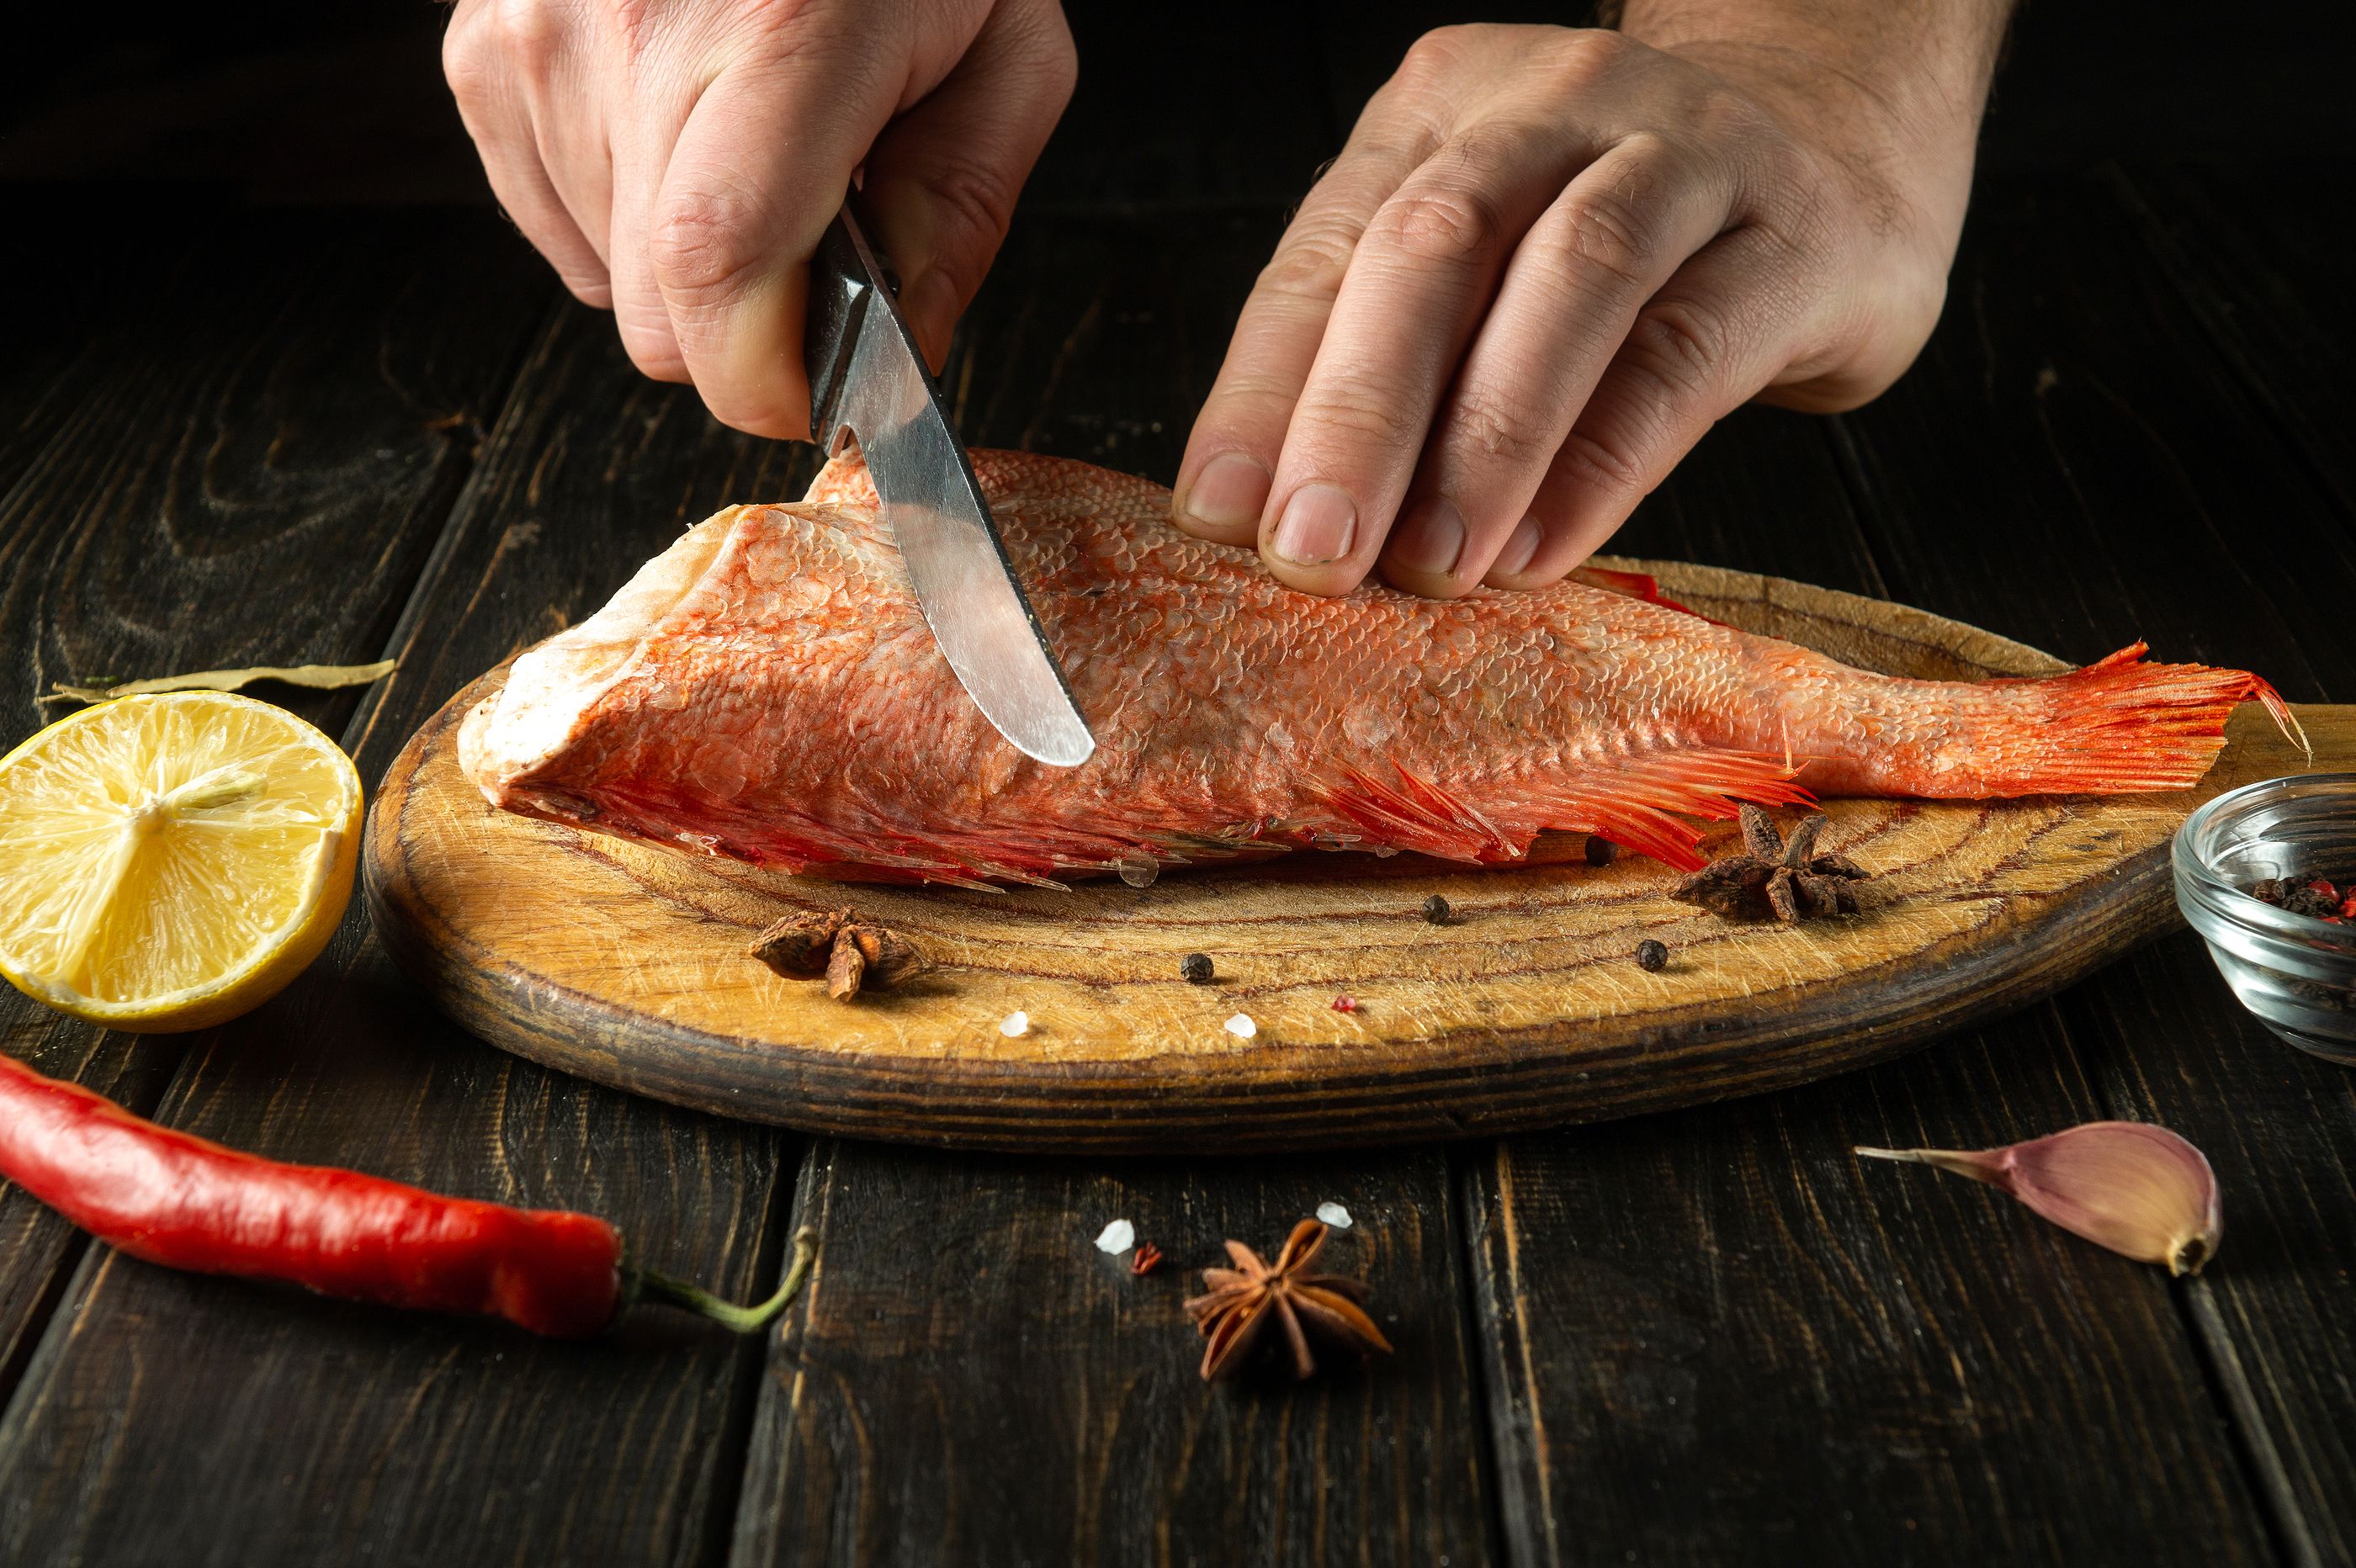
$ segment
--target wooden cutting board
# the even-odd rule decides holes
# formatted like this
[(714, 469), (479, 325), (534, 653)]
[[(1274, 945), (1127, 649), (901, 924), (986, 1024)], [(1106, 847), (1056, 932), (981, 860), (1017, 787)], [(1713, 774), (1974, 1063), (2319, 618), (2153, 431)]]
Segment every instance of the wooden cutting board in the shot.
[[(2174, 923), (2168, 839), (2192, 806), (2221, 790), (2279, 773), (2356, 767), (2356, 708), (2302, 708), (2312, 762), (2245, 705), (2222, 759), (2199, 788), (2176, 795), (1976, 804), (1836, 800), (1822, 841), (1875, 871), (1862, 915), (1793, 927), (1725, 922), (1665, 899), (1674, 874), (1637, 856), (1593, 870), (1578, 838), (1541, 846), (1540, 865), (1475, 870), (1423, 859), (1307, 852), (1258, 866), (1168, 874), (1143, 891), (1110, 880), (1062, 893), (845, 886), (674, 853), (505, 814), (488, 806), (456, 768), (457, 721), (499, 676), (462, 691), (417, 733), (390, 768), (371, 809), (364, 873), (379, 931), (400, 964), (466, 1028), (519, 1054), (592, 1080), (728, 1115), (845, 1136), (1014, 1150), (1241, 1152), (1487, 1134), (1655, 1110), (1791, 1085), (1884, 1059), (1974, 1019), (2025, 1005)], [(1617, 562), (1658, 575), (1666, 592), (1708, 615), (1886, 672), (1929, 677), (2040, 674), (2063, 667), (2034, 649), (1906, 607), (1759, 576), (1672, 563)], [(912, 988), (834, 1003), (817, 983), (781, 980), (744, 953), (751, 935), (784, 913), (846, 905), (911, 937), (938, 966)], [(1633, 952), (1648, 936), (1671, 951), (1665, 971), (1645, 974)], [(1214, 960), (1212, 984), (1184, 983), (1179, 965), (1195, 951)], [(1420, 916), (1433, 892), (1458, 912), (1444, 926)], [(1000, 1024), (1019, 1008), (1031, 1024), (1013, 1038)], [(1240, 1013), (1257, 1027), (1246, 1039), (1224, 1026)]]

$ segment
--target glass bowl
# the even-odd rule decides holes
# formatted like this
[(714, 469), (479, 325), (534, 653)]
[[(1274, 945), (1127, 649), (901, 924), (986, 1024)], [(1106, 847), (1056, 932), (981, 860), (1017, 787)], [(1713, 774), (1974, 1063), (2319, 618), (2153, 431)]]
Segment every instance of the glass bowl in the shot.
[(2197, 809), (2177, 832), (2170, 850), (2177, 902), (2188, 922), (2205, 940), (2215, 964), (2244, 1007), (2281, 1038), (2312, 1054), (2346, 1065), (2356, 1065), (2356, 920), (2341, 925), (2274, 907), (2241, 891), (2258, 880), (2329, 879), (2337, 885), (2356, 878), (2356, 773), (2280, 777), (2232, 791)]

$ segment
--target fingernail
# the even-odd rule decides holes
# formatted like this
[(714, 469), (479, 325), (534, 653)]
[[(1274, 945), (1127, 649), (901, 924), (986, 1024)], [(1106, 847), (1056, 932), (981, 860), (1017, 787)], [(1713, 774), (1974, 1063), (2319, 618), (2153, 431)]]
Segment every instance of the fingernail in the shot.
[(1267, 501), (1271, 480), (1269, 471), (1253, 459), (1238, 453), (1226, 453), (1215, 459), (1199, 474), (1183, 499), (1184, 514), (1208, 526), (1221, 528), (1256, 526)]
[(1454, 571), (1462, 553), (1467, 532), (1460, 511), (1445, 497), (1431, 496), (1416, 503), (1406, 515), (1389, 544), (1389, 554), (1395, 562), (1409, 570), (1442, 577)]
[(1288, 501), (1271, 542), (1276, 554), (1297, 565), (1318, 565), (1339, 560), (1349, 553), (1355, 536), (1355, 505), (1347, 494), (1331, 485), (1314, 484), (1301, 486)]
[(1540, 527), (1534, 517), (1526, 516), (1515, 528), (1492, 567), (1492, 573), (1509, 577), (1517, 574), (1526, 568), (1535, 555), (1542, 538)]

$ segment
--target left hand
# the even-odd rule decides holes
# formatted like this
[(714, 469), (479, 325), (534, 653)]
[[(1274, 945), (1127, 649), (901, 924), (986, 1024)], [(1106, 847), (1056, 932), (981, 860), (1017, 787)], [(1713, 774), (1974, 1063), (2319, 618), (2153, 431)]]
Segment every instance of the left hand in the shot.
[(1176, 487), (1176, 523), (1197, 538), (1258, 547), (1276, 577), (1311, 593), (1345, 594), (1376, 567), (1394, 586), (1434, 597), (1553, 583), (1600, 546), (1715, 421), (1753, 396), (1813, 411), (1846, 410), (1876, 396), (1912, 361), (1938, 316), (1968, 184), (1975, 100), (1962, 141), (1907, 124), (1888, 100), (1797, 50), (1728, 42), (1667, 51), (1603, 30), (1478, 26), (1428, 34), (1369, 104), (1340, 156), (1310, 194), (1244, 307), (1226, 358), (1193, 433)]

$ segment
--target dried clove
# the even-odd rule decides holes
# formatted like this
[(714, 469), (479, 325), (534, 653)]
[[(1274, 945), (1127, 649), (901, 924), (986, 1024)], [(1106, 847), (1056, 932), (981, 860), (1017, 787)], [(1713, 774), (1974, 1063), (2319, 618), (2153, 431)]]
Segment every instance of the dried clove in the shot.
[(2138, 1261), (2165, 1264), (2173, 1275), (2197, 1274), (2218, 1249), (2222, 1225), (2219, 1191), (2210, 1164), (2197, 1147), (2167, 1128), (2140, 1123), (2094, 1122), (2013, 1146), (1980, 1151), (1856, 1148), (1858, 1156), (1930, 1165), (1999, 1188), (2047, 1220), (2074, 1233)]
[(762, 932), (746, 951), (777, 974), (787, 978), (825, 978), (830, 997), (847, 1001), (867, 987), (888, 987), (924, 971), (929, 965), (907, 940), (884, 928), (858, 921), (849, 909), (807, 912), (783, 918)]

